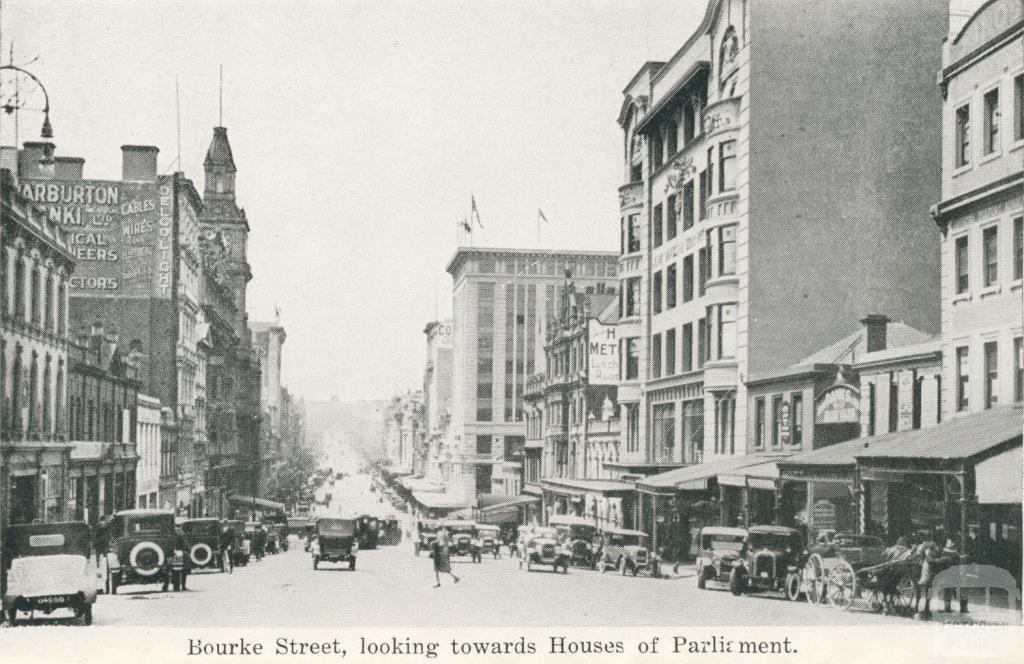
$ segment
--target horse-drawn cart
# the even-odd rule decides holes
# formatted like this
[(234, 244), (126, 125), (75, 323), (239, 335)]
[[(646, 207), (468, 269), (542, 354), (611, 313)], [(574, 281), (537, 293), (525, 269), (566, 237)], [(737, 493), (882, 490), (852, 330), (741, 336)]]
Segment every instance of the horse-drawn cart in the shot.
[(807, 599), (812, 603), (826, 603), (844, 610), (850, 609), (857, 602), (874, 612), (908, 613), (913, 603), (914, 579), (920, 575), (920, 561), (912, 549), (902, 550), (884, 549), (881, 539), (869, 535), (837, 534), (830, 543), (817, 545), (812, 551), (804, 568), (802, 581)]

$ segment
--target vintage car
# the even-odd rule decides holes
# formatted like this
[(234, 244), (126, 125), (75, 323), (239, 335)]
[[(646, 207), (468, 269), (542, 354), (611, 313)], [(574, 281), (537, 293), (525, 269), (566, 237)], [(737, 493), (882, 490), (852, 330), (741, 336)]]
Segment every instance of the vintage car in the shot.
[(320, 562), (339, 562), (348, 561), (349, 569), (355, 571), (357, 556), (360, 547), (357, 535), (357, 521), (352, 519), (334, 518), (318, 518), (314, 526), (315, 534), (310, 549), (314, 570), (318, 569)]
[(245, 523), (240, 520), (227, 520), (226, 525), (231, 538), (230, 549), (231, 566), (247, 565), (250, 559), (250, 542), (246, 535)]
[(367, 514), (356, 517), (357, 528), (356, 533), (360, 548), (365, 550), (377, 548), (378, 542), (380, 524), (378, 518)]
[(699, 550), (696, 561), (697, 587), (704, 590), (709, 581), (728, 585), (734, 565), (744, 554), (748, 533), (746, 529), (727, 527), (704, 527), (699, 534)]
[(19, 613), (29, 613), (32, 618), (39, 612), (48, 616), (55, 610), (68, 609), (85, 625), (92, 624), (93, 608), (97, 595), (96, 570), (91, 558), (92, 542), (90, 527), (86, 522), (74, 521), (15, 525), (8, 527), (4, 533), (3, 554), (7, 583), (2, 599), (3, 610), (11, 626), (19, 623)]
[(558, 533), (554, 528), (546, 527), (533, 527), (527, 531), (521, 557), (519, 563), (521, 570), (525, 565), (526, 571), (532, 571), (534, 565), (551, 566), (553, 571), (557, 573), (560, 567), (563, 573), (567, 573), (570, 563), (570, 550), (558, 540)]
[(609, 569), (617, 570), (623, 575), (630, 573), (634, 576), (641, 572), (646, 573), (654, 577), (660, 577), (660, 567), (658, 559), (648, 548), (646, 544), (647, 535), (642, 531), (611, 527), (603, 530), (603, 541), (598, 565), (603, 573)]
[(383, 545), (398, 545), (401, 541), (401, 527), (396, 516), (391, 515), (380, 520), (380, 529), (381, 533), (379, 543)]
[(796, 529), (782, 526), (756, 525), (748, 528), (748, 540), (742, 554), (735, 562), (729, 578), (729, 586), (732, 593), (738, 595), (748, 592), (767, 591), (782, 591), (790, 601), (799, 598), (802, 586), (801, 573), (807, 558), (801, 533)]
[(190, 543), (188, 554), (193, 569), (214, 569), (224, 572), (230, 572), (232, 568), (231, 556), (229, 551), (230, 537), (221, 521), (216, 518), (185, 519), (180, 525)]
[(482, 559), (481, 544), (478, 538), (477, 524), (473, 521), (461, 520), (446, 520), (442, 522), (442, 526), (448, 533), (450, 556), (469, 556), (473, 562), (479, 563)]
[(500, 548), (501, 544), (500, 529), (497, 525), (485, 524), (477, 524), (477, 530), (480, 549), (482, 554), (490, 554), (495, 558), (500, 558)]
[(170, 586), (176, 591), (185, 589), (190, 565), (186, 553), (189, 549), (188, 540), (181, 529), (176, 528), (174, 513), (169, 510), (147, 509), (134, 509), (115, 512), (110, 525), (110, 551), (107, 557), (106, 589), (109, 594), (116, 594), (119, 587), (131, 584), (161, 584), (164, 591)]
[(598, 531), (597, 526), (583, 517), (571, 515), (556, 515), (549, 518), (549, 525), (555, 527), (558, 532), (559, 538), (571, 551), (571, 563), (577, 566), (591, 568), (596, 568), (597, 563), (595, 541)]
[(425, 520), (417, 522), (417, 538), (414, 544), (414, 553), (418, 556), (421, 551), (430, 551), (437, 538), (440, 527), (440, 522), (433, 520)]

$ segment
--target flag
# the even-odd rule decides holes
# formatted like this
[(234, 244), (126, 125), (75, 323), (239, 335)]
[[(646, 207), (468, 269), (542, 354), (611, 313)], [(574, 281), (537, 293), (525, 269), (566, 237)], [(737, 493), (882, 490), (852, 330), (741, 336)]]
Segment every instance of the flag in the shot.
[(538, 210), (538, 220), (542, 221), (545, 223), (549, 223), (548, 219), (546, 217), (543, 212), (539, 207)]
[(471, 222), (475, 218), (477, 225), (481, 228), (483, 228), (482, 224), (480, 220), (479, 212), (475, 201), (475, 197), (471, 193)]

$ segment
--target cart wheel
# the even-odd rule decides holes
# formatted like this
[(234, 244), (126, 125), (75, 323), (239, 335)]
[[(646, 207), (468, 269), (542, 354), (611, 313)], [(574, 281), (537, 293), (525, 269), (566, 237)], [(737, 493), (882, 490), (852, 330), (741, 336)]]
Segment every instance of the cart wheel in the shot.
[(913, 580), (909, 577), (902, 577), (898, 583), (896, 588), (896, 592), (893, 598), (894, 607), (898, 612), (903, 613), (909, 612), (914, 600), (914, 591), (915, 589)]
[(806, 597), (809, 602), (813, 604), (821, 603), (825, 601), (824, 592), (824, 575), (823, 562), (819, 554), (815, 553), (810, 556), (804, 568), (803, 575), (803, 583)]
[(799, 574), (795, 572), (791, 572), (786, 576), (785, 583), (785, 591), (787, 599), (791, 601), (797, 601), (800, 596), (802, 588), (801, 579)]
[(831, 570), (826, 591), (827, 601), (832, 605), (844, 610), (849, 609), (856, 595), (856, 576), (851, 565), (846, 560), (839, 560)]
[(885, 597), (883, 592), (879, 590), (874, 590), (870, 593), (869, 604), (871, 610), (876, 613), (880, 613), (884, 611), (885, 607)]

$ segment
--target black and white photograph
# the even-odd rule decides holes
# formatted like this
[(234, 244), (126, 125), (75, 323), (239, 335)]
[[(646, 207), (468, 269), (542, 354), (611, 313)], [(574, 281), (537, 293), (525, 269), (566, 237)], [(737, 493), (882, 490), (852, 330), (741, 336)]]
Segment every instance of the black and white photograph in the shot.
[(1024, 399), (1024, 0), (253, 0), (0, 0), (0, 660), (13, 662), (664, 661), (797, 661), (1013, 659), (1024, 645), (1021, 591)]

